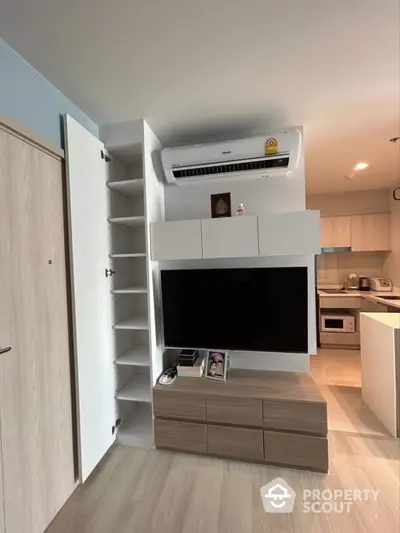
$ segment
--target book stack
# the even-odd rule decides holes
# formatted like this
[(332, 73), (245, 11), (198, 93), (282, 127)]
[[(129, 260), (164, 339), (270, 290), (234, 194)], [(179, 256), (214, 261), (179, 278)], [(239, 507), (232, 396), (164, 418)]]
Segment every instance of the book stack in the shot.
[(178, 376), (191, 377), (202, 377), (205, 363), (204, 356), (200, 356), (198, 350), (193, 350), (190, 354), (188, 350), (183, 350), (179, 355), (179, 363), (177, 367)]

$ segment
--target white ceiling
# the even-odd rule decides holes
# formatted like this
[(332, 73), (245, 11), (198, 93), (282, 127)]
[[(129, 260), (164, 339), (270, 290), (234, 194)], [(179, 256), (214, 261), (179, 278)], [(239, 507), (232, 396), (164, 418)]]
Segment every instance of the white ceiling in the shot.
[[(389, 143), (389, 138), (400, 135), (400, 71), (399, 0), (42, 0), (0, 0), (0, 36), (97, 123), (119, 122), (144, 116), (166, 145), (196, 141), (205, 141), (257, 133), (292, 124), (304, 124), (306, 128), (307, 164), (307, 184), (309, 192), (319, 192), (387, 187), (400, 180), (400, 146)], [(367, 161), (371, 166), (351, 182), (343, 178), (357, 161)]]

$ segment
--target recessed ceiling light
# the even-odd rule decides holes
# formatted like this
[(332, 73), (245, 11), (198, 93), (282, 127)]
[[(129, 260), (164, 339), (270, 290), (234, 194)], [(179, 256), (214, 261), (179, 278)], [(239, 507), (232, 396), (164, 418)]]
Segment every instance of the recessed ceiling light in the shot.
[(369, 166), (368, 163), (360, 162), (361, 163), (357, 163), (354, 167), (354, 170), (357, 171), (363, 170), (367, 168)]

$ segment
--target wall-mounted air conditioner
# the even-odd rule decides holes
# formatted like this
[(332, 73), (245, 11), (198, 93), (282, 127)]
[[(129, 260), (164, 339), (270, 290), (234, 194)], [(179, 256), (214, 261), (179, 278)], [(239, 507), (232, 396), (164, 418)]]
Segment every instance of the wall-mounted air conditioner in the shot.
[(267, 178), (273, 176), (287, 176), (297, 168), (302, 148), (302, 133), (298, 128), (277, 134), (215, 143), (162, 149), (161, 154), (165, 175), (168, 182), (176, 184), (203, 183), (208, 180), (219, 181), (226, 181), (232, 179), (245, 180), (255, 178)]

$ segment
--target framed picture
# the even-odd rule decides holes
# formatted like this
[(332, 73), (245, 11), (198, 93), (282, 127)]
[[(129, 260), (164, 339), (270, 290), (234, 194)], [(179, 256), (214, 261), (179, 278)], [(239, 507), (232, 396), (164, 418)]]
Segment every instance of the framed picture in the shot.
[(208, 351), (206, 359), (206, 368), (205, 377), (212, 379), (223, 381), (227, 380), (226, 379), (227, 365), (227, 352), (223, 351)]
[(221, 193), (217, 194), (211, 194), (211, 214), (212, 218), (231, 217), (231, 193)]

